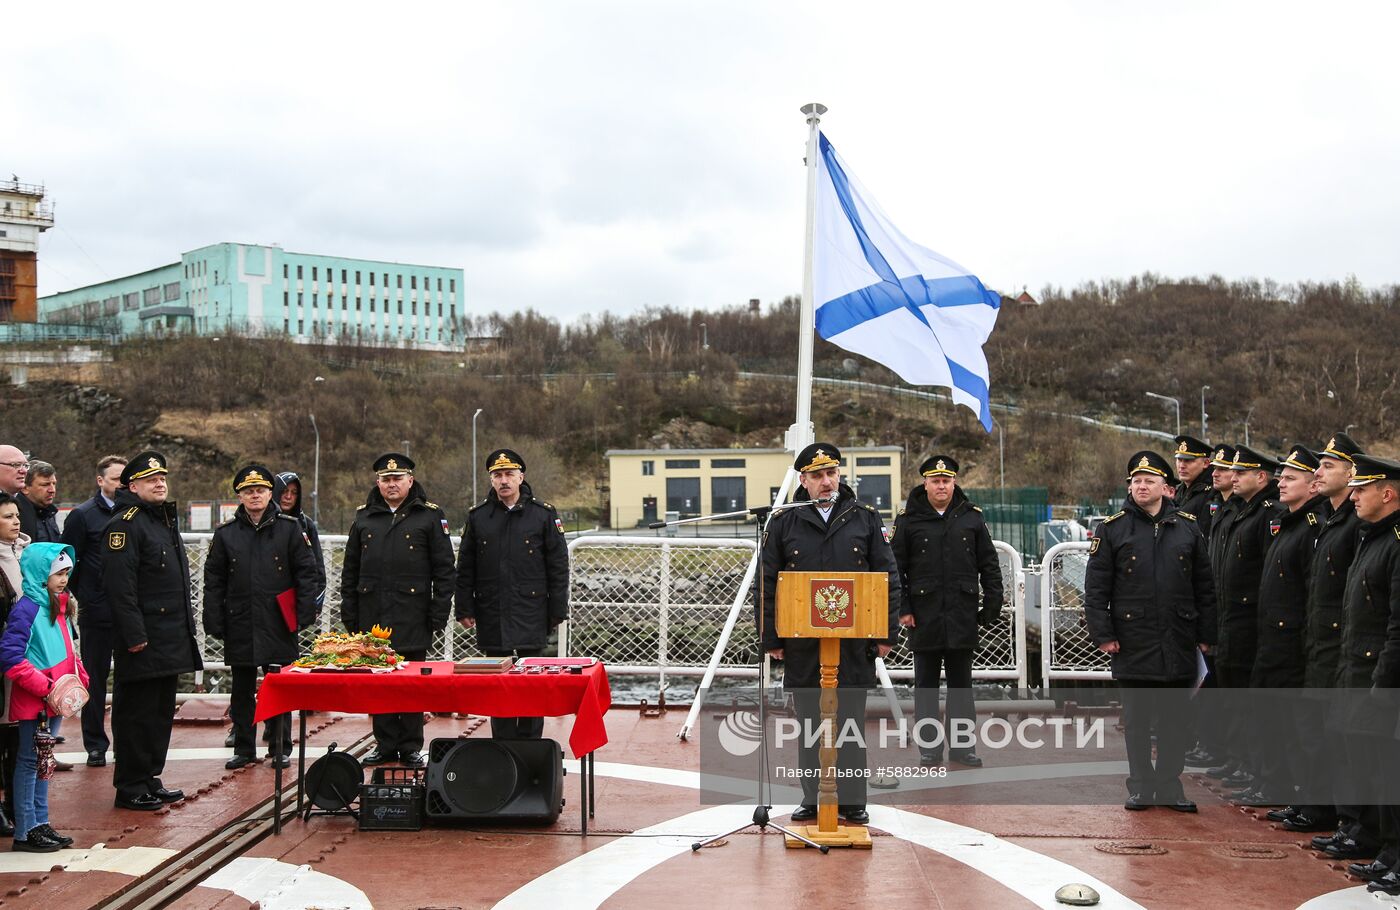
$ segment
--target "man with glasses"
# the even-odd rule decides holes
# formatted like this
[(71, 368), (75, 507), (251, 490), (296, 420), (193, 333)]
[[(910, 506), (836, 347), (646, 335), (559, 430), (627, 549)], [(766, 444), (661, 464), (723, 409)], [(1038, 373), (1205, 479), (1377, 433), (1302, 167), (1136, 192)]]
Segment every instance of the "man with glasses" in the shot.
[(4, 492), (12, 497), (18, 498), (24, 488), (29, 468), (28, 459), (22, 451), (13, 445), (0, 444), (0, 492)]

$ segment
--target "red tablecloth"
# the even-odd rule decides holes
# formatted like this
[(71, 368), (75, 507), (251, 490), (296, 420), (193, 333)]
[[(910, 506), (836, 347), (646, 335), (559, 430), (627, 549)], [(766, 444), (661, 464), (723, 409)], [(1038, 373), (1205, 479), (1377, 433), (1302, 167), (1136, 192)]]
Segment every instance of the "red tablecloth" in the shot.
[[(305, 673), (286, 671), (266, 676), (258, 693), (255, 721), (260, 722), (289, 711), (308, 710), (371, 714), (420, 710), (438, 713), (471, 713), (499, 717), (576, 715), (568, 743), (576, 758), (606, 745), (607, 737), (603, 716), (612, 703), (605, 667), (599, 663), (578, 674), (522, 674), (516, 673), (454, 674), (451, 661), (409, 663), (406, 669), (384, 674), (348, 673)], [(432, 669), (430, 674), (421, 674), (423, 666)]]

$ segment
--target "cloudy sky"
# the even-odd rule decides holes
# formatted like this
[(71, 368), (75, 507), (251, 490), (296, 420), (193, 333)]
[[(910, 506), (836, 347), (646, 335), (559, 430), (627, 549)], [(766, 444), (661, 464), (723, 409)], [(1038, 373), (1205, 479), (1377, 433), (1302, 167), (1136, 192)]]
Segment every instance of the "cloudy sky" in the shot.
[(0, 171), (46, 184), (58, 218), (40, 248), (41, 295), (175, 261), (182, 251), (217, 241), (276, 243), (298, 251), (463, 267), (468, 303), (484, 311), (532, 307), (562, 319), (652, 305), (713, 306), (783, 297), (801, 286), (805, 123), (797, 108), (814, 99), (830, 107), (822, 126), (854, 172), (908, 236), (956, 260), (1004, 292), (1143, 272), (1324, 281), (1354, 274), (1369, 285), (1400, 282), (1400, 77), (1393, 60), (1400, 9), (1395, 4), (1023, 2), (821, 3), (729, 2), (323, 3), (33, 3), (5, 10)]

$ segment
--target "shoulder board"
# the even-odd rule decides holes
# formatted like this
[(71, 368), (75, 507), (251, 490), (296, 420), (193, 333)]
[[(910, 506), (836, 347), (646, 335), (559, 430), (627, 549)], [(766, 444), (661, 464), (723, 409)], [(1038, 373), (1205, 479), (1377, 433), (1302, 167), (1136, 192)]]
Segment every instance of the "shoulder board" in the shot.
[(979, 513), (983, 511), (979, 506), (975, 505), (971, 505), (971, 509), (974, 511), (979, 512)]
[(860, 503), (861, 507), (873, 513), (878, 511), (874, 507), (866, 503)]
[(1274, 501), (1265, 499), (1262, 504), (1262, 508), (1266, 509), (1270, 508), (1274, 505)]
[(121, 519), (128, 521), (132, 520), (139, 511), (139, 507), (133, 507), (124, 512)]
[(1197, 517), (1193, 514), (1189, 512), (1181, 510), (1177, 510), (1176, 513), (1179, 517), (1185, 518), (1192, 521), (1197, 521)]
[(1125, 511), (1119, 511), (1113, 515), (1106, 518), (1103, 521), (1104, 524), (1114, 521), (1126, 514)]
[(1307, 518), (1310, 525), (1317, 525), (1318, 521), (1316, 513), (1312, 512), (1307, 513)]
[(296, 517), (285, 513), (279, 512), (277, 515), (278, 518), (296, 522), (299, 520)]
[(897, 514), (899, 516), (903, 516), (908, 511), (904, 508), (900, 508)]
[(216, 527), (221, 528), (227, 527), (234, 524), (237, 521), (236, 516), (221, 523)]
[(543, 500), (537, 499), (532, 500), (538, 505), (548, 510), (553, 511), (557, 511), (555, 507), (551, 504)]
[(1400, 539), (1400, 525), (1398, 525), (1393, 527), (1394, 532), (1397, 539)]
[(489, 499), (483, 499), (483, 501), (473, 506), (469, 510), (469, 512), (473, 512), (480, 509), (489, 503)]
[(441, 508), (437, 504), (427, 500), (423, 500), (423, 505), (430, 509), (437, 509)]
[(362, 504), (358, 506), (357, 507), (357, 511), (363, 510), (367, 508), (367, 504)]

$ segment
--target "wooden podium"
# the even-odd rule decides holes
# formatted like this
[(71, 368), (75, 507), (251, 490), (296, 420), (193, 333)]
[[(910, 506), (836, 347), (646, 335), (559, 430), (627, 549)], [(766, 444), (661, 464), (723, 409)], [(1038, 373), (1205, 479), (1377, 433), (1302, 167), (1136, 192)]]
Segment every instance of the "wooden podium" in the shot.
[[(822, 771), (819, 787), (817, 825), (796, 826), (795, 830), (821, 845), (870, 849), (873, 845), (867, 827), (838, 825), (836, 770), (837, 684), (841, 639), (886, 639), (888, 635), (888, 575), (880, 572), (779, 572), (775, 598), (776, 632), (783, 639), (819, 638), (820, 682), (820, 705), (823, 736), (819, 753)], [(807, 845), (793, 838), (786, 838), (786, 846), (798, 849)]]

